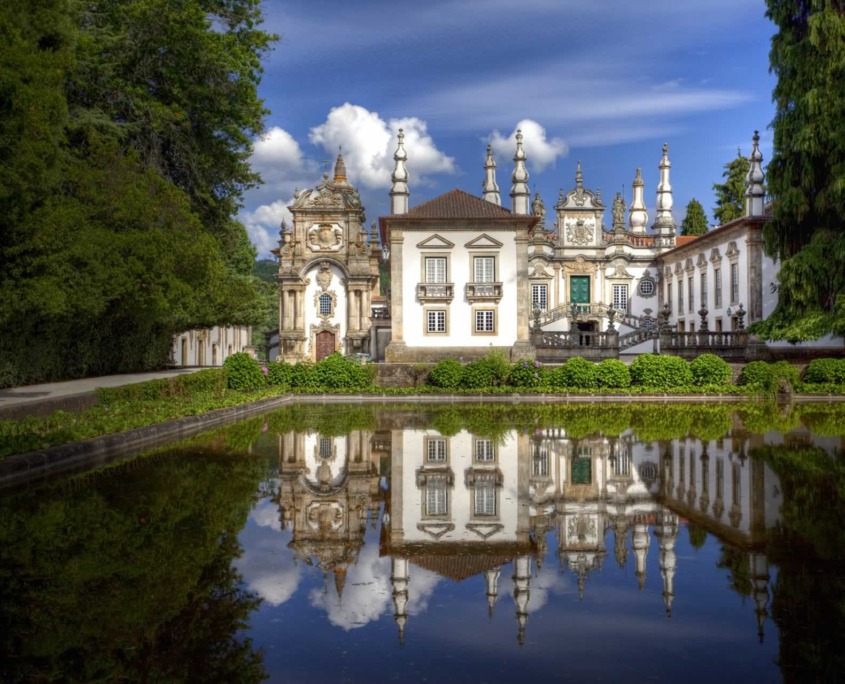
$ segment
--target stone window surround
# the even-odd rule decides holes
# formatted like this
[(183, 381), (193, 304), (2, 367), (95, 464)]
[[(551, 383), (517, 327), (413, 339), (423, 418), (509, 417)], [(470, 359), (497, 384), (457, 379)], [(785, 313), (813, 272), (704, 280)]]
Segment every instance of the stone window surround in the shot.
[[(423, 307), (423, 323), (424, 321), (423, 332), (424, 336), (445, 336), (449, 334), (450, 327), (449, 314), (449, 307), (439, 307), (432, 306), (428, 307)], [(429, 314), (434, 312), (443, 312), (445, 317), (444, 322), (444, 331), (434, 331), (430, 330), (429, 321)]]
[[(473, 306), (471, 312), (472, 336), (493, 336), (498, 335), (498, 312), (496, 307), (486, 306)], [(493, 316), (493, 330), (491, 331), (484, 330), (480, 331), (478, 329), (476, 315), (482, 312), (492, 312)]]

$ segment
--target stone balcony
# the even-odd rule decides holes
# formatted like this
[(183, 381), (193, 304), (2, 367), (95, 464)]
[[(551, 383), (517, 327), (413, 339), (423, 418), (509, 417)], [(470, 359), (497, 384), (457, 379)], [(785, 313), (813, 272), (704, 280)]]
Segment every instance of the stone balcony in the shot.
[(465, 285), (465, 294), (467, 301), (472, 303), (479, 302), (490, 302), (497, 303), (501, 300), (503, 287), (501, 282), (490, 282), (478, 283), (472, 282)]
[(418, 283), (416, 290), (418, 300), (422, 303), (450, 303), (454, 297), (454, 283)]

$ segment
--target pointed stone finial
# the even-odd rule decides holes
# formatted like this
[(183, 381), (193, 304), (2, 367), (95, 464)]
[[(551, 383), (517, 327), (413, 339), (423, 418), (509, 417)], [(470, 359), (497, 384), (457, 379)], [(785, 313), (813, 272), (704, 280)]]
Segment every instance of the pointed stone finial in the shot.
[(408, 183), (408, 173), (405, 164), (407, 157), (404, 147), (404, 131), (400, 128), (398, 132), (398, 144), (397, 149), (394, 155), (395, 166), (392, 175), (392, 187), (390, 192), (391, 202), (391, 214), (402, 214), (407, 213), (408, 209), (409, 192)]
[(512, 210), (514, 214), (529, 215), (529, 203), (530, 191), (527, 183), (529, 176), (526, 166), (526, 157), (523, 147), (523, 137), (521, 129), (517, 129), (516, 136), (516, 151), (513, 160), (515, 164), (514, 170), (512, 176), (513, 183), (510, 195), (512, 199)]
[(342, 150), (339, 146), (339, 152), (336, 161), (334, 171), (334, 183), (339, 184), (347, 184), (347, 176), (345, 164), (342, 154)]
[(281, 237), (285, 236), (283, 235), (288, 232), (288, 226), (287, 222), (285, 218), (283, 218), (280, 224), (280, 232), (279, 230), (280, 237)]
[(763, 158), (759, 148), (759, 132), (755, 130), (753, 138), (753, 146), (750, 158), (751, 163), (746, 177), (745, 212), (745, 216), (758, 217), (763, 216), (765, 193), (763, 186), (764, 176), (762, 165)]
[(501, 201), (499, 189), (496, 180), (496, 163), (493, 154), (492, 145), (488, 144), (485, 165), (485, 179), (483, 185), (483, 199), (501, 207)]
[(668, 156), (669, 145), (664, 143), (662, 150), (662, 157), (659, 165), (660, 179), (657, 187), (656, 210), (656, 217), (654, 227), (655, 233), (667, 237), (674, 235), (675, 231), (675, 223), (672, 213), (673, 201), (672, 190), (669, 177), (671, 165)]
[(638, 234), (644, 234), (648, 218), (643, 197), (644, 185), (640, 168), (638, 168), (632, 186), (633, 194), (629, 217), (629, 225), (633, 233)]
[(577, 163), (576, 172), (576, 189), (583, 189), (583, 177), (580, 159)]

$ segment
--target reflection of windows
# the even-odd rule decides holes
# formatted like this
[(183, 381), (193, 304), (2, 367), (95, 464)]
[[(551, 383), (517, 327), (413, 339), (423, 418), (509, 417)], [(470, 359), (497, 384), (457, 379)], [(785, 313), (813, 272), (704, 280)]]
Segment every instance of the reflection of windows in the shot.
[(577, 450), (577, 456), (572, 460), (571, 469), (571, 481), (573, 485), (588, 485), (592, 483), (592, 467), (591, 448), (580, 444)]
[(425, 516), (443, 516), (448, 515), (448, 489), (445, 479), (440, 479), (430, 478), (425, 488)]
[(623, 310), (627, 310), (628, 294), (628, 285), (613, 285), (613, 309)]
[(475, 310), (475, 317), (474, 332), (479, 333), (495, 333), (495, 310)]
[(428, 438), (426, 444), (426, 458), (427, 462), (441, 462), (445, 463), (447, 459), (446, 438)]
[(430, 334), (443, 333), (447, 333), (446, 316), (446, 310), (442, 309), (426, 310), (426, 332)]
[(333, 446), (331, 438), (319, 438), (319, 454), (320, 458), (331, 458), (333, 451)]
[(328, 316), (332, 315), (332, 299), (330, 295), (326, 293), (319, 296), (319, 314), (324, 316)]
[(532, 310), (539, 309), (542, 311), (546, 311), (548, 307), (548, 287), (544, 284), (532, 284)]
[(494, 482), (482, 482), (475, 485), (473, 495), (474, 507), (473, 511), (475, 516), (495, 516), (497, 511), (497, 494)]
[(486, 439), (475, 439), (475, 461), (480, 462), (492, 462), (495, 460), (494, 447), (492, 440)]
[(542, 444), (535, 444), (533, 449), (532, 466), (532, 475), (535, 477), (548, 477), (550, 468), (549, 467), (549, 450)]
[(448, 282), (447, 277), (447, 257), (425, 257), (425, 282), (430, 283), (444, 283)]

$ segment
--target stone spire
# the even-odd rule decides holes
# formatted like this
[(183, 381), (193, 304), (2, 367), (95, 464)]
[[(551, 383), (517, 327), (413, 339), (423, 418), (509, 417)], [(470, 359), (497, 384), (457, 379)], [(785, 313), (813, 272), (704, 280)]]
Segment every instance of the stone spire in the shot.
[(347, 184), (347, 174), (345, 164), (342, 155), (342, 150), (340, 147), (335, 165), (334, 172), (334, 184)]
[(525, 163), (526, 157), (523, 147), (523, 136), (520, 128), (516, 133), (516, 142), (517, 146), (514, 158), (515, 165), (512, 178), (513, 183), (510, 195), (512, 199), (512, 212), (516, 214), (525, 215), (529, 215), (529, 203), (530, 191), (527, 183), (529, 176)]
[(393, 587), (394, 618), (398, 627), (400, 644), (404, 642), (404, 631), (407, 620), (408, 589), (410, 580), (409, 573), (409, 564), (408, 559), (393, 557), (392, 561), (393, 569), (391, 579)]
[(759, 217), (763, 216), (763, 212), (765, 193), (763, 187), (764, 175), (762, 167), (762, 162), (763, 158), (759, 148), (759, 132), (755, 130), (753, 138), (753, 148), (750, 157), (750, 166), (746, 178), (746, 184), (747, 188), (745, 196), (745, 216), (754, 217)]
[(500, 575), (500, 568), (499, 568), (485, 570), (485, 577), (487, 589), (486, 593), (488, 605), (488, 613), (490, 617), (493, 617), (495, 604), (498, 596), (498, 583)]
[(501, 200), (498, 186), (496, 180), (496, 163), (493, 155), (492, 146), (488, 144), (487, 149), (487, 154), (485, 164), (485, 179), (483, 185), (483, 199), (501, 207)]
[(675, 224), (672, 212), (673, 202), (672, 189), (670, 183), (670, 172), (671, 164), (668, 157), (669, 145), (664, 143), (662, 150), (662, 157), (659, 166), (659, 180), (657, 188), (656, 205), (656, 217), (654, 227), (656, 233), (669, 234), (674, 234), (675, 230)]
[(513, 597), (516, 605), (516, 614), (518, 625), (518, 642), (520, 646), (524, 644), (525, 638), (525, 632), (528, 616), (528, 606), (530, 595), (530, 579), (531, 575), (530, 566), (530, 556), (518, 556), (514, 561), (514, 573), (513, 577), (514, 589)]
[(391, 202), (391, 214), (405, 214), (408, 210), (409, 191), (408, 186), (408, 174), (405, 164), (407, 157), (404, 147), (404, 130), (400, 128), (398, 132), (398, 144), (397, 149), (394, 155), (395, 165), (392, 175), (392, 187), (390, 192)]
[(643, 191), (644, 185), (640, 167), (636, 172), (635, 178), (632, 184), (633, 194), (632, 202), (629, 215), (629, 224), (633, 233), (638, 234), (644, 234), (648, 218), (643, 197)]

